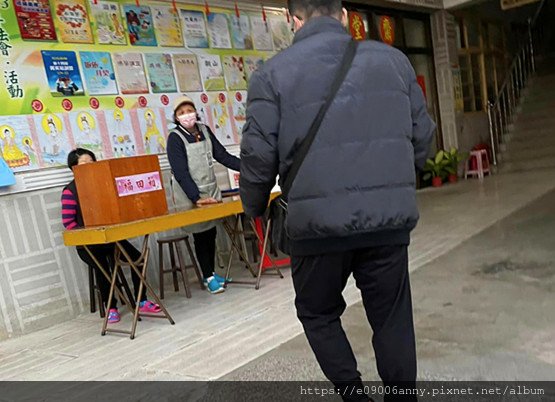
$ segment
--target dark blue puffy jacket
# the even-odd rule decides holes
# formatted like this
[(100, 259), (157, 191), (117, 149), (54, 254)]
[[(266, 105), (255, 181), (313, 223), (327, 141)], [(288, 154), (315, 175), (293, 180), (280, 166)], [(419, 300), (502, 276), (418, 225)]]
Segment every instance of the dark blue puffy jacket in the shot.
[[(427, 112), (426, 103), (412, 67), (406, 56), (394, 48), (374, 41), (360, 42), (352, 67), (329, 110), (290, 191), (287, 229), (292, 242), (292, 255), (307, 255), (344, 251), (357, 248), (409, 243), (409, 235), (419, 219), (415, 190), (415, 166), (421, 168), (427, 158), (435, 126)], [(252, 76), (248, 94), (247, 118), (241, 145), (241, 170), (240, 185), (242, 201), (247, 215), (258, 216), (265, 211), (270, 191), (279, 173), (281, 184), (291, 165), (296, 149), (306, 134), (329, 90), (350, 38), (340, 22), (330, 17), (319, 17), (308, 21), (296, 35), (293, 45), (270, 60)]]

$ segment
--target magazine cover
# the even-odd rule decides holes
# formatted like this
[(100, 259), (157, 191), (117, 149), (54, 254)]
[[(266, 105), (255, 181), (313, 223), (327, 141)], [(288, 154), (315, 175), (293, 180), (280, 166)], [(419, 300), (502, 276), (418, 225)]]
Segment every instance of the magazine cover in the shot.
[(197, 57), (193, 54), (174, 54), (173, 57), (174, 65), (177, 77), (180, 92), (199, 92), (203, 90), (202, 81), (200, 75)]
[(249, 50), (253, 50), (253, 42), (251, 32), (249, 16), (245, 15), (240, 15), (238, 18), (236, 15), (231, 15), (232, 40), (234, 49)]
[(65, 51), (43, 51), (41, 52), (49, 86), (52, 96), (57, 97), (63, 97), (84, 95), (84, 89), (78, 66), (77, 60), (75, 52)]
[(182, 47), (184, 46), (180, 22), (178, 12), (173, 7), (161, 6), (151, 6), (154, 24), (156, 32), (157, 40), (160, 46), (173, 47)]
[(152, 93), (160, 93), (177, 92), (177, 87), (175, 82), (171, 56), (170, 54), (150, 53), (145, 53), (145, 63), (146, 63), (149, 76)]
[(118, 83), (121, 93), (125, 95), (132, 94), (148, 94), (149, 90), (142, 57), (141, 53), (116, 53), (113, 54)]
[(145, 6), (127, 5), (123, 5), (129, 38), (130, 44), (136, 46), (157, 46), (157, 43), (154, 31), (152, 15), (149, 7)]
[(210, 45), (212, 48), (227, 49), (231, 49), (232, 47), (229, 28), (228, 15), (221, 13), (210, 13), (207, 17), (207, 23), (210, 41)]
[(292, 34), (291, 29), (284, 16), (273, 16), (269, 18), (274, 48), (276, 52), (282, 51), (291, 45), (292, 39)]
[(225, 81), (220, 56), (216, 55), (203, 55), (199, 57), (200, 71), (202, 79), (203, 86), (206, 91), (225, 90)]
[(118, 94), (118, 91), (113, 67), (110, 55), (108, 52), (80, 52), (81, 64), (88, 94), (91, 95), (111, 95)]
[(92, 17), (96, 24), (95, 37), (98, 44), (126, 45), (127, 43), (124, 26), (121, 16), (119, 4), (114, 2), (101, 1), (96, 4), (92, 3), (90, 4)]
[(247, 82), (245, 72), (243, 57), (241, 56), (223, 56), (223, 64), (226, 83), (229, 90), (247, 90)]
[(185, 38), (186, 46), (190, 48), (208, 48), (209, 46), (204, 13), (199, 11), (185, 10), (180, 10), (181, 14), (183, 33)]
[(264, 21), (262, 17), (251, 15), (250, 18), (252, 33), (254, 48), (260, 51), (273, 51), (273, 46), (272, 35), (270, 29), (268, 21)]
[(94, 43), (88, 14), (85, 2), (85, 0), (53, 0), (53, 6), (57, 23), (62, 41), (66, 43), (81, 43), (85, 44), (90, 43)]

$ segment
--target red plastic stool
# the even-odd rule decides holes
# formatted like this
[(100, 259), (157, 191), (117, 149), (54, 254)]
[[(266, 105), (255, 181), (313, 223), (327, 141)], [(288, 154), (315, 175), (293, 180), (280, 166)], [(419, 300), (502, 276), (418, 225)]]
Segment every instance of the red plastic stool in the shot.
[(490, 175), (491, 173), (490, 165), (487, 150), (483, 149), (471, 151), (468, 159), (465, 165), (465, 180), (470, 176), (477, 176), (480, 180), (484, 180), (484, 175), (486, 174)]

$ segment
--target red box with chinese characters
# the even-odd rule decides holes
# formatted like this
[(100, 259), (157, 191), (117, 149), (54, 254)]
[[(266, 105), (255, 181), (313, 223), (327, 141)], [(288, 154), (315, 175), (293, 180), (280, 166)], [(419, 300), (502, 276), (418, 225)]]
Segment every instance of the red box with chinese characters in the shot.
[(158, 157), (154, 155), (105, 160), (76, 166), (74, 172), (78, 195), (84, 221), (86, 227), (118, 224), (168, 214), (168, 209)]

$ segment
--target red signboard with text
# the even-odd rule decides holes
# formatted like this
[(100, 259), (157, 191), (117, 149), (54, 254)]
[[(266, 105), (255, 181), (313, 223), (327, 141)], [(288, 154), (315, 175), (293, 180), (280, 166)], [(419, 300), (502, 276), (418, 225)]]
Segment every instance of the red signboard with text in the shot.
[(385, 43), (389, 45), (393, 45), (395, 41), (395, 21), (392, 17), (386, 16), (381, 16), (379, 19), (379, 32), (381, 40)]
[(359, 13), (355, 12), (349, 12), (349, 26), (350, 32), (352, 36), (355, 40), (361, 41), (366, 39), (366, 32), (364, 24), (363, 16)]

